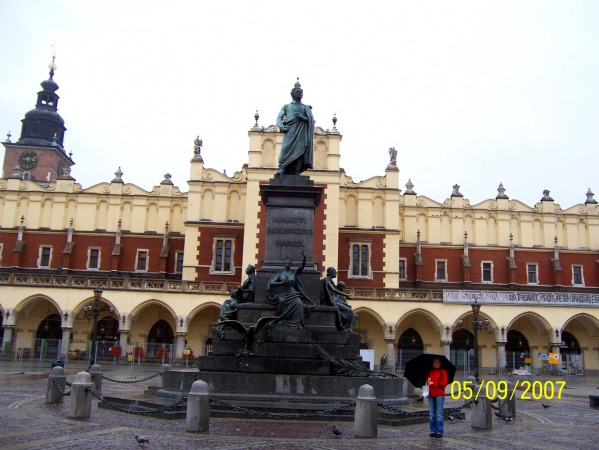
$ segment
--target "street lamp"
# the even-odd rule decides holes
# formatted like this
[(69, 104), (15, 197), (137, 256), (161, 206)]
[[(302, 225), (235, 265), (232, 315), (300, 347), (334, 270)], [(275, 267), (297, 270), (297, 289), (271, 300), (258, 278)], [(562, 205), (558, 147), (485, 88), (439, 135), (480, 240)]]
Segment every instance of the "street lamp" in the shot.
[(478, 331), (482, 329), (487, 329), (490, 322), (489, 320), (479, 320), (478, 317), (480, 311), (481, 305), (476, 299), (475, 301), (471, 306), (473, 314), (472, 328), (474, 333), (474, 376), (478, 384), (479, 382), (479, 350), (478, 335)]
[[(94, 291), (94, 302), (93, 306), (89, 305), (84, 307), (83, 310), (87, 319), (89, 320), (93, 318), (92, 332), (91, 339), (92, 343), (90, 353), (90, 369), (91, 365), (96, 363), (96, 349), (97, 327), (97, 321), (101, 311), (99, 307), (103, 291), (97, 287)], [(111, 313), (114, 308), (110, 308)]]

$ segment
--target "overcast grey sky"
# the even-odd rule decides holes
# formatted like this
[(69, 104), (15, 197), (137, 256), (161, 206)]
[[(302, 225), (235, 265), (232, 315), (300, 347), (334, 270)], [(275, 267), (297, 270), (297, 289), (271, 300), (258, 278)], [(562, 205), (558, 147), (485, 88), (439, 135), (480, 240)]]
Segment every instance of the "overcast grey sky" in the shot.
[(201, 2), (104, 1), (100, 2), (3, 0), (0, 4), (0, 48), (3, 61), (0, 94), (0, 133), (11, 131), (16, 142), (24, 113), (33, 108), (40, 82), (47, 77), (53, 42), (57, 41), (56, 75), (60, 96), (59, 111), (66, 123), (65, 146), (77, 164), (71, 174), (85, 187), (111, 179), (120, 165), (124, 180), (149, 190), (169, 171), (175, 184), (186, 191), (195, 135), (202, 137), (204, 165), (232, 175), (247, 161), (248, 135), (257, 108), (261, 126), (272, 125), (281, 106), (290, 101), (289, 91), (298, 75), (304, 91), (304, 102), (312, 105), (316, 124), (329, 129), (335, 111), (342, 136), (341, 165), (356, 182), (385, 173), (389, 146), (397, 148), (401, 187), (411, 178), (417, 193), (443, 203), (456, 183), (472, 204), (495, 197), (501, 181), (510, 197), (534, 206), (546, 188), (563, 209), (582, 202), (589, 187), (599, 194), (597, 173), (599, 132), (599, 3), (590, 1), (440, 2), (225, 1)]

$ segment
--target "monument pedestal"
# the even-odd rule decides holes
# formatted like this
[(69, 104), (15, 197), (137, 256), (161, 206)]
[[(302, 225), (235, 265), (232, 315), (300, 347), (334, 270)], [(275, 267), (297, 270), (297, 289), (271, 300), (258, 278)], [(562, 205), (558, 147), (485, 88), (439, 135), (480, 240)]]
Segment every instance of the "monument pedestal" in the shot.
[(372, 378), (337, 376), (334, 372), (331, 363), (315, 353), (316, 344), (331, 356), (350, 361), (361, 361), (359, 334), (338, 330), (338, 310), (336, 306), (321, 304), (321, 273), (316, 269), (313, 261), (314, 213), (320, 202), (323, 189), (314, 185), (309, 177), (292, 175), (276, 175), (269, 184), (260, 186), (262, 199), (266, 209), (265, 257), (262, 265), (257, 271), (253, 303), (237, 304), (237, 320), (247, 329), (256, 324), (261, 317), (275, 317), (277, 307), (269, 302), (267, 286), (272, 276), (284, 270), (284, 258), (291, 258), (296, 269), (305, 253), (306, 263), (299, 277), (305, 293), (315, 305), (303, 322), (304, 328), (282, 328), (278, 322), (273, 321), (254, 334), (248, 356), (244, 336), (229, 326), (225, 326), (223, 339), (213, 328), (212, 354), (199, 357), (199, 372), (171, 370), (164, 374), (164, 388), (157, 392), (157, 396), (176, 397), (186, 394), (195, 380), (207, 381), (212, 398), (229, 402), (241, 402), (258, 407), (288, 409), (289, 402), (312, 403), (339, 403), (355, 401), (360, 386), (367, 383), (374, 387), (377, 398), (387, 403), (408, 403), (403, 394), (403, 378)]

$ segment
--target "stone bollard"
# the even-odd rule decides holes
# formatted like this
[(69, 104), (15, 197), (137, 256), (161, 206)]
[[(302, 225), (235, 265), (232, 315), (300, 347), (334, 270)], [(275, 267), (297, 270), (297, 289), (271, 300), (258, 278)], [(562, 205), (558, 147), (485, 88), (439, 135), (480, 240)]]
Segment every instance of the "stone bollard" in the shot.
[(93, 385), (93, 390), (96, 394), (101, 395), (102, 385), (102, 378), (101, 365), (95, 364), (91, 366), (89, 372)]
[(84, 418), (89, 418), (91, 413), (92, 395), (85, 390), (88, 388), (92, 388), (93, 386), (89, 372), (79, 372), (76, 376), (71, 388), (71, 395), (69, 407), (68, 417), (77, 419)]
[(377, 438), (378, 430), (378, 402), (373, 387), (367, 384), (360, 387), (356, 401), (354, 420), (354, 433), (355, 437), (364, 438)]
[[(490, 400), (484, 395), (484, 385), (483, 388), (478, 396), (477, 400), (472, 404), (471, 417), (471, 428), (488, 429), (492, 429), (492, 405)], [(475, 396), (478, 391), (479, 385), (472, 386), (472, 388)]]
[(500, 417), (509, 418), (516, 418), (516, 394), (515, 392), (512, 398), (512, 393), (514, 388), (514, 384), (507, 380), (508, 392), (508, 398), (505, 400), (499, 400), (499, 404), (502, 405), (499, 410)]
[(161, 376), (160, 377), (160, 387), (165, 387), (164, 382), (164, 376), (166, 372), (171, 370), (171, 368), (169, 364), (163, 364), (160, 371)]
[(201, 380), (197, 380), (192, 385), (187, 398), (187, 408), (185, 430), (188, 432), (198, 432), (203, 433), (209, 431), (210, 411), (210, 396), (207, 383)]
[(52, 368), (51, 373), (48, 378), (48, 382), (46, 394), (46, 399), (45, 403), (50, 404), (62, 403), (64, 399), (62, 394), (55, 388), (54, 382), (56, 381), (63, 392), (65, 391), (66, 381), (66, 376), (64, 372), (64, 368), (60, 366), (55, 366), (57, 367)]

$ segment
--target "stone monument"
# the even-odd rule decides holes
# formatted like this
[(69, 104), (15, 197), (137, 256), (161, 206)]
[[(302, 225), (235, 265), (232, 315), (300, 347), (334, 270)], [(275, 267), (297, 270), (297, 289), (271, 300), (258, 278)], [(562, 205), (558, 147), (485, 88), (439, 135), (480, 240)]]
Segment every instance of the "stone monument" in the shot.
[[(313, 242), (315, 210), (320, 203), (323, 189), (301, 173), (312, 166), (314, 123), (310, 106), (301, 103), (303, 92), (298, 80), (291, 92), (293, 102), (282, 107), (277, 120), (278, 127), (284, 134), (279, 161), (279, 170), (270, 182), (260, 186), (261, 199), (266, 209), (265, 255), (251, 283), (253, 290), (252, 301), (242, 301), (239, 290), (233, 291), (221, 310), (221, 317), (213, 329), (212, 355), (199, 357), (199, 373), (171, 370), (164, 375), (165, 387), (157, 395), (168, 396), (183, 395), (197, 378), (208, 383), (213, 398), (229, 401), (246, 401), (258, 407), (267, 403), (269, 408), (289, 402), (320, 403), (353, 401), (360, 387), (366, 383), (372, 385), (379, 399), (388, 403), (407, 403), (402, 390), (403, 379), (384, 374), (373, 374), (361, 363), (359, 335), (351, 331), (357, 319), (347, 302), (342, 283), (335, 285), (336, 270), (332, 268), (327, 269), (327, 277), (321, 280), (320, 272), (313, 261)], [(363, 375), (358, 377), (341, 376), (338, 369), (339, 362), (352, 366), (350, 371)]]

